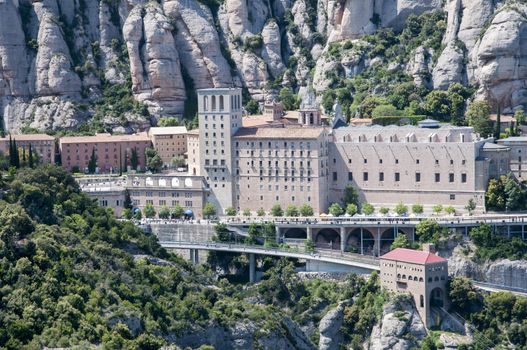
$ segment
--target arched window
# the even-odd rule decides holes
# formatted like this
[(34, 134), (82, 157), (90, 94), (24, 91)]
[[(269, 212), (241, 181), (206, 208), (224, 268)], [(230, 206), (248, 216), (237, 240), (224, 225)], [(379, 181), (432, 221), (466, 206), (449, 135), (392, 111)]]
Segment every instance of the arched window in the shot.
[(402, 279), (406, 279), (406, 275), (402, 275)]
[(401, 278), (401, 274), (397, 274), (397, 278)]
[(424, 299), (423, 295), (420, 295), (420, 307), (424, 307)]
[(224, 98), (221, 94), (219, 97), (219, 107), (220, 111), (223, 111), (224, 109)]
[(416, 275), (414, 278), (414, 281), (418, 281), (418, 279)]
[(203, 107), (206, 112), (208, 109), (208, 96), (204, 96), (203, 101)]
[(428, 282), (432, 282), (432, 277), (429, 277), (428, 280)]
[(234, 110), (235, 106), (234, 108), (234, 97), (232, 94), (230, 97), (230, 106), (231, 110)]
[(212, 110), (215, 111), (216, 109), (216, 96), (212, 96), (211, 105), (212, 103)]
[(434, 279), (434, 281), (437, 281), (435, 282), (439, 281), (439, 277), (437, 275)]
[(422, 277), (420, 277), (419, 280), (419, 282), (423, 282), (424, 281)]

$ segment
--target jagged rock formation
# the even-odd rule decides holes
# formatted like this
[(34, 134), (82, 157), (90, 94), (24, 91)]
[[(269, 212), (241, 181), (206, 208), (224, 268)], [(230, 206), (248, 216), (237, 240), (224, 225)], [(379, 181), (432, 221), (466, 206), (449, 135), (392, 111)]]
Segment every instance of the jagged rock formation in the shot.
[(502, 285), (524, 289), (527, 289), (527, 261), (523, 260), (516, 260), (512, 261), (507, 259), (492, 261), (487, 261), (482, 263), (473, 261), (475, 247), (468, 241), (459, 242), (455, 240), (449, 240), (447, 246), (440, 250), (440, 255), (448, 259), (449, 269), (449, 274), (455, 276), (464, 276), (472, 278), (476, 280), (490, 283), (498, 285)]
[(344, 303), (340, 303), (337, 307), (331, 310), (320, 320), (319, 327), (320, 338), (319, 339), (319, 350), (338, 350), (343, 339), (343, 335), (340, 329), (343, 323), (344, 311)]
[[(297, 89), (305, 85), (313, 69), (315, 91), (322, 92), (331, 87), (335, 75), (348, 78), (354, 77), (373, 64), (384, 64), (388, 73), (406, 72), (413, 77), (416, 84), (444, 90), (452, 83), (470, 84), (477, 88), (476, 97), (501, 104), (503, 113), (527, 105), (526, 37), (527, 5), (511, 0), (289, 0), (263, 1), (219, 0), (215, 1), (143, 0), (5, 0), (0, 3), (0, 107), (6, 129), (20, 129), (27, 126), (39, 129), (75, 128), (94, 114), (94, 104), (111, 84), (129, 84), (126, 78), (131, 77), (130, 91), (138, 101), (143, 101), (152, 115), (181, 115), (185, 109), (185, 102), (194, 89), (217, 86), (244, 86), (253, 98), (262, 101), (271, 88), (287, 86)], [(409, 15), (439, 10), (445, 12), (445, 31), (441, 48), (435, 52), (419, 46), (406, 62), (385, 62), (382, 57), (369, 57), (364, 50), (367, 45), (361, 38), (384, 28), (401, 31)], [(327, 55), (332, 43), (351, 41), (354, 47), (337, 56)], [(137, 128), (149, 121), (143, 118)]]
[(380, 322), (374, 326), (370, 339), (363, 347), (368, 350), (386, 350), (390, 349), (397, 350), (405, 350), (417, 347), (419, 341), (423, 339), (427, 334), (426, 329), (419, 315), (412, 304), (411, 297), (404, 295), (397, 295), (394, 299), (390, 301), (384, 306), (382, 318)]

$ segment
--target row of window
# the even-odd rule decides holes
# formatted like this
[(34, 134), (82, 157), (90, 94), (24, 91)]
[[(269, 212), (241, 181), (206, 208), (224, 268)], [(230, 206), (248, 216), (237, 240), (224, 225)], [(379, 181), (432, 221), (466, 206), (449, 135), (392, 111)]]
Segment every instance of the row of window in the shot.
[[(296, 197), (295, 196), (291, 196), (290, 202), (293, 203), (296, 201)], [(264, 196), (262, 195), (260, 195), (259, 199), (260, 201), (264, 201)], [(281, 198), (277, 195), (276, 195), (274, 200), (279, 201), (280, 199)], [(311, 202), (311, 198), (309, 195), (307, 198), (307, 202)], [(250, 201), (255, 199), (251, 199), (251, 197), (247, 197), (247, 201)], [(238, 193), (237, 198), (238, 202), (240, 200), (240, 196)]]
[[(467, 183), (467, 173), (460, 173), (460, 179), (461, 183)], [(378, 172), (378, 181), (382, 182), (385, 181), (385, 172)], [(434, 173), (434, 182), (438, 183), (441, 182), (441, 173)], [(455, 182), (455, 173), (448, 173), (448, 182), (452, 183)], [(417, 183), (421, 182), (421, 173), (416, 171), (414, 181)], [(363, 172), (362, 180), (365, 182), (369, 181), (369, 172)], [(394, 172), (394, 181), (399, 182), (401, 178), (400, 172)], [(338, 172), (333, 172), (333, 181), (338, 181)], [(353, 181), (353, 173), (348, 171), (348, 181)]]
[[(272, 149), (274, 144), (274, 148), (279, 148), (283, 145), (284, 149), (288, 147), (289, 144), (290, 148), (295, 148), (295, 142), (281, 141), (273, 141), (275, 142), (268, 141), (267, 143), (267, 147)], [(302, 149), (305, 145), (308, 149), (311, 148), (311, 142), (307, 141), (306, 141), (304, 145), (304, 141), (300, 141), (298, 146)], [(257, 144), (256, 143), (255, 141), (246, 141), (245, 144), (247, 146), (253, 147)], [(264, 142), (260, 141), (258, 143), (259, 148), (262, 149), (264, 144)], [(238, 142), (238, 140), (235, 144), (237, 148), (238, 147), (244, 142)], [(324, 144), (325, 143), (320, 143), (321, 148)], [(327, 142), (326, 140), (326, 144), (327, 146)]]
[[(363, 164), (367, 164), (368, 163), (368, 159), (367, 158), (363, 158)], [(450, 165), (454, 165), (454, 160), (450, 158), (449, 163)], [(440, 159), (435, 159), (435, 165), (440, 165), (439, 160)], [(466, 165), (466, 160), (463, 159), (461, 162), (461, 165)], [(420, 159), (415, 159), (415, 164), (420, 164)], [(383, 159), (379, 158), (379, 160), (378, 158), (379, 164), (383, 164)], [(397, 164), (399, 164), (399, 159), (394, 159), (394, 163)], [(348, 158), (348, 163), (351, 164), (352, 164), (352, 159), (350, 158)], [(336, 164), (337, 159), (335, 158), (333, 158), (333, 163)]]
[[(247, 155), (254, 156), (255, 156), (255, 151), (250, 150), (252, 151), (247, 150)], [(279, 157), (279, 150), (275, 150), (274, 155), (275, 157)], [(295, 157), (295, 151), (291, 150), (289, 154), (290, 154), (291, 157)], [(300, 150), (299, 155), (300, 157), (304, 157), (304, 151)], [(259, 157), (263, 157), (263, 153), (261, 149), (258, 155)], [(287, 150), (284, 150), (283, 153), (286, 158), (288, 154)], [(311, 156), (311, 151), (308, 150), (306, 156), (309, 157)], [(240, 151), (236, 150), (236, 156), (240, 156)], [(268, 156), (272, 156), (272, 152), (270, 149), (268, 152)], [(223, 145), (223, 140), (222, 143)], [(327, 151), (326, 154), (327, 156)]]
[[(134, 206), (140, 206), (141, 204), (141, 200), (135, 198), (132, 202)], [(158, 206), (167, 206), (167, 201), (165, 200), (159, 200), (158, 202)], [(171, 202), (171, 206), (175, 206), (180, 205), (180, 201), (178, 200), (172, 200)], [(184, 201), (184, 205), (187, 207), (191, 207), (193, 206), (193, 202), (191, 201)], [(146, 200), (145, 203), (146, 204), (154, 205), (154, 201), (152, 200)]]
[[(157, 196), (162, 198), (163, 197), (169, 197), (169, 195), (164, 191), (159, 191), (158, 193), (157, 191)], [(147, 191), (144, 193), (145, 197), (154, 197), (156, 192), (152, 191)], [(175, 198), (180, 197), (180, 192), (169, 192), (170, 196)], [(137, 196), (135, 197), (141, 196), (141, 192), (139, 191), (132, 191), (132, 196)], [(185, 192), (184, 195), (185, 198), (192, 198), (192, 192)]]

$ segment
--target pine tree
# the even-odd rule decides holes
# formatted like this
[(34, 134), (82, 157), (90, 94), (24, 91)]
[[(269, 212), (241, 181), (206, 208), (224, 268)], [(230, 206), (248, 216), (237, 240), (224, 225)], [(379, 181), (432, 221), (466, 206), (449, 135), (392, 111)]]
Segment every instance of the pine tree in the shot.
[(495, 129), (494, 136), (495, 140), (498, 140), (500, 138), (501, 130), (501, 110), (499, 105), (498, 104), (497, 111), (497, 115)]
[(88, 172), (91, 174), (95, 173), (97, 166), (97, 157), (95, 153), (95, 149), (92, 149), (92, 154), (90, 159), (88, 163)]
[(133, 205), (130, 194), (127, 188), (125, 191), (125, 197), (123, 205), (124, 208), (128, 209), (132, 209), (133, 207)]
[(16, 166), (14, 167), (18, 168), (20, 167), (20, 163), (19, 154), (18, 148), (16, 143), (16, 139), (13, 139), (13, 166)]
[(22, 149), (22, 165), (25, 165), (27, 160), (26, 157), (26, 151), (24, 146)]
[(33, 145), (29, 144), (29, 167), (32, 168), (34, 167), (34, 160), (33, 155), (32, 146)]
[(132, 169), (135, 170), (137, 170), (138, 164), (139, 163), (138, 156), (136, 148), (133, 148), (132, 150), (131, 157), (131, 161), (130, 159)]
[(10, 166), (15, 166), (14, 157), (13, 143), (12, 141), (11, 134), (9, 137), (9, 160)]

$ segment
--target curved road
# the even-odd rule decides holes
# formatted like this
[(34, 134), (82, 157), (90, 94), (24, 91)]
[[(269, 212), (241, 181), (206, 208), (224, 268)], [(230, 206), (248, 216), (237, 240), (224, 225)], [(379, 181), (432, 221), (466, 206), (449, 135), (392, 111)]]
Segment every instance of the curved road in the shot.
[[(379, 259), (351, 253), (344, 253), (327, 250), (319, 250), (315, 253), (309, 253), (291, 250), (276, 248), (229, 243), (212, 242), (180, 241), (159, 241), (160, 245), (169, 249), (187, 249), (208, 250), (239, 253), (276, 256), (301, 259), (318, 261), (348, 266), (358, 267), (374, 271), (380, 271)], [(523, 289), (473, 280), (473, 284), (476, 288), (490, 292), (510, 292), (516, 295), (527, 297), (527, 290)]]

